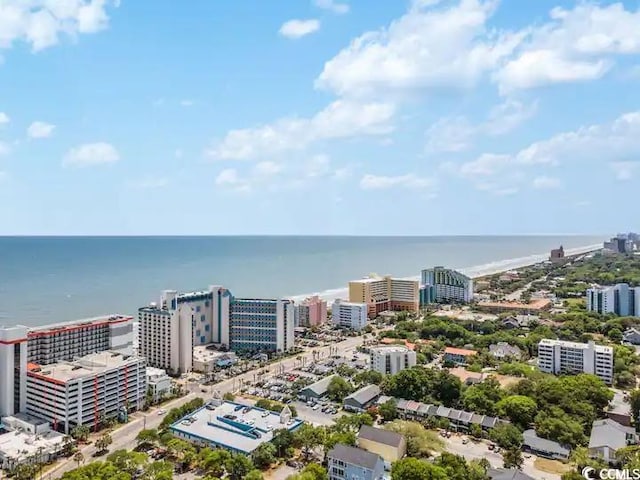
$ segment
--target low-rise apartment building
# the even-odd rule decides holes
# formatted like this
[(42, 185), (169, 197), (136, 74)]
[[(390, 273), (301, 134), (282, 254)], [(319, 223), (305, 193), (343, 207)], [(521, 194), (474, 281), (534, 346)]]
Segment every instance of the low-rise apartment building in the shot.
[(542, 339), (538, 346), (538, 365), (540, 370), (546, 373), (557, 374), (575, 374), (584, 373), (593, 374), (599, 377), (608, 385), (613, 384), (613, 366), (614, 360), (612, 347), (597, 345), (592, 341), (588, 343), (581, 343), (550, 339)]
[(370, 348), (370, 369), (383, 374), (395, 374), (405, 369), (415, 366), (417, 362), (417, 357), (416, 352), (402, 345), (384, 345)]
[(76, 425), (87, 425), (97, 429), (104, 418), (110, 418), (120, 415), (126, 415), (129, 411), (139, 409), (144, 400), (147, 389), (145, 360), (143, 358), (128, 356), (115, 352), (103, 352), (86, 356), (73, 362), (62, 362), (45, 366), (29, 364), (26, 383), (26, 413), (33, 417), (49, 422), (55, 430), (59, 430), (68, 434)]
[(362, 449), (337, 443), (328, 453), (328, 470), (329, 480), (382, 480), (384, 477), (384, 462), (380, 455), (374, 454)]
[(336, 299), (332, 306), (332, 320), (334, 324), (342, 328), (350, 329), (355, 331), (359, 331), (367, 325), (368, 319), (368, 305), (365, 303), (346, 302), (340, 299)]
[(478, 351), (466, 349), (451, 347), (445, 347), (443, 359), (445, 363), (452, 363), (456, 365), (466, 365), (470, 357), (477, 355)]
[(365, 303), (368, 307), (368, 314), (369, 318), (376, 318), (381, 312), (388, 311), (399, 311), (418, 312), (420, 303), (419, 294), (419, 282), (416, 280), (405, 279), (388, 276), (381, 277), (376, 275), (370, 277), (349, 282), (349, 301), (353, 303)]

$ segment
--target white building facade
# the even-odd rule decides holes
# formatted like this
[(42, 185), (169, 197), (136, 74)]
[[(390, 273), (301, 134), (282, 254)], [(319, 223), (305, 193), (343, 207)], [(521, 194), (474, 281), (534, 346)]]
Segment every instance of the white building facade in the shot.
[(9, 416), (24, 411), (26, 404), (26, 383), (28, 352), (27, 338), (28, 328), (24, 326), (16, 326), (14, 327), (0, 327), (0, 417)]
[(366, 303), (362, 303), (346, 302), (338, 299), (334, 301), (332, 308), (332, 315), (333, 323), (340, 327), (358, 331), (365, 327), (367, 325), (368, 315), (368, 307)]
[(585, 343), (572, 342), (550, 339), (542, 339), (538, 346), (538, 366), (542, 372), (554, 374), (577, 374), (584, 373), (593, 374), (599, 377), (608, 385), (612, 385), (614, 373), (613, 369), (614, 359), (612, 347), (597, 345), (593, 342)]
[(370, 350), (370, 366), (371, 370), (384, 374), (395, 374), (405, 369), (410, 368), (416, 365), (416, 353), (405, 346), (399, 345), (389, 345), (387, 346), (372, 347)]
[(85, 425), (97, 429), (102, 419), (109, 418), (140, 408), (145, 397), (147, 384), (145, 359), (138, 357), (131, 357), (114, 352), (103, 352), (86, 356), (73, 362), (65, 362), (32, 369), (27, 374), (26, 389), (27, 393), (26, 413), (31, 416), (49, 422), (55, 430), (60, 430), (67, 434), (77, 425)]
[(596, 312), (602, 314), (613, 314), (621, 316), (633, 316), (640, 317), (640, 287), (630, 287), (628, 284), (623, 283), (612, 286), (602, 287), (594, 287), (587, 290), (587, 311)]
[(165, 370), (153, 367), (146, 367), (146, 373), (147, 391), (150, 392), (153, 402), (157, 402), (171, 394), (172, 384), (172, 380), (167, 374)]

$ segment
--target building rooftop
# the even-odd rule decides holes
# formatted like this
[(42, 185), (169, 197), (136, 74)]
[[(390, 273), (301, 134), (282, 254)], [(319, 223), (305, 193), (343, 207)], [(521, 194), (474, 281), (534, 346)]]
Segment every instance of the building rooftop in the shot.
[(309, 390), (318, 396), (322, 396), (326, 394), (329, 385), (332, 379), (338, 375), (330, 375), (323, 378), (305, 387), (302, 391)]
[(514, 302), (479, 302), (478, 307), (496, 308), (516, 309), (525, 310), (543, 310), (551, 306), (552, 303), (551, 300), (544, 298), (538, 298), (540, 299), (535, 299), (528, 303)]
[[(248, 454), (255, 450), (259, 445), (272, 439), (274, 430), (285, 428), (291, 431), (297, 429), (303, 422), (298, 419), (289, 419), (287, 423), (282, 423), (280, 414), (259, 408), (234, 402), (225, 401), (218, 406), (208, 405), (179, 420), (170, 427), (171, 431), (175, 434), (186, 436), (188, 439), (205, 442), (231, 450)], [(287, 420), (283, 416), (282, 420)]]
[(362, 467), (370, 470), (374, 470), (377, 464), (381, 461), (381, 457), (377, 455), (358, 448), (341, 444), (337, 444), (328, 452), (328, 458), (333, 459), (340, 460), (348, 464)]
[(40, 434), (35, 434), (18, 431), (11, 431), (0, 435), (0, 457), (11, 458), (18, 462), (24, 461), (29, 458), (35, 458), (41, 452), (47, 454), (57, 452), (61, 450), (64, 440), (65, 435), (54, 431), (50, 430)]
[(570, 452), (568, 448), (562, 446), (560, 443), (539, 437), (533, 429), (523, 431), (524, 444), (534, 450), (556, 454), (561, 456), (568, 457)]
[(44, 325), (45, 326), (30, 327), (28, 334), (30, 338), (33, 337), (66, 331), (71, 331), (86, 327), (92, 326), (96, 327), (111, 324), (125, 323), (126, 322), (133, 321), (133, 317), (119, 314), (111, 314), (113, 315), (108, 315), (77, 320)]
[(231, 352), (224, 352), (217, 350), (211, 348), (211, 345), (203, 345), (199, 346), (193, 346), (193, 360), (199, 362), (210, 362), (227, 360), (231, 363), (236, 362), (235, 353)]
[(576, 349), (586, 349), (593, 345), (596, 351), (613, 354), (613, 349), (612, 347), (596, 344), (592, 342), (587, 343), (583, 343), (575, 342), (553, 339), (542, 339), (539, 343), (539, 345), (552, 346), (558, 345)]
[(63, 361), (45, 366), (33, 364), (29, 364), (28, 368), (29, 370), (28, 375), (38, 378), (43, 377), (56, 383), (65, 383), (79, 378), (91, 376), (129, 364), (133, 361), (138, 361), (140, 357), (136, 357), (112, 351), (103, 352), (92, 354), (82, 357), (72, 362), (65, 362)]
[(403, 353), (407, 352), (414, 349), (412, 349), (405, 345), (399, 344), (390, 344), (386, 345), (381, 345), (372, 347), (369, 349), (373, 352), (386, 353), (392, 353), (396, 352)]
[(404, 439), (403, 435), (390, 431), (372, 427), (364, 424), (360, 429), (358, 434), (358, 438), (372, 441), (397, 448), (401, 445)]
[(488, 468), (487, 473), (488, 477), (492, 480), (535, 480), (534, 478), (528, 475), (517, 469), (500, 469)]
[(594, 420), (592, 427), (589, 443), (589, 448), (608, 447), (615, 450), (629, 446), (627, 439), (635, 437), (635, 430), (631, 427), (624, 426), (610, 419)]
[(476, 355), (478, 352), (474, 350), (470, 350), (466, 349), (451, 347), (446, 347), (444, 351), (445, 354), (461, 355), (466, 356)]
[(365, 405), (366, 403), (370, 402), (376, 398), (380, 395), (381, 391), (380, 387), (376, 385), (367, 385), (354, 392), (346, 397), (345, 397), (344, 401), (353, 400), (361, 405)]

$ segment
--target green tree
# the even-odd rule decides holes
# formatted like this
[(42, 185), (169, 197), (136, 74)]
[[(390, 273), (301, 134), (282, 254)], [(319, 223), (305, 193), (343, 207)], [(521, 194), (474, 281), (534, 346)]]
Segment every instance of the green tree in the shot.
[(147, 465), (145, 469), (141, 480), (172, 480), (173, 478), (174, 467), (170, 462), (164, 461), (156, 461)]
[(443, 468), (415, 458), (408, 457), (393, 463), (391, 473), (391, 480), (448, 480), (446, 471)]
[(466, 389), (462, 396), (462, 401), (466, 410), (485, 415), (495, 415), (496, 411), (496, 405), (502, 398), (504, 394), (498, 381), (494, 377), (490, 377), (485, 380)]
[(489, 431), (489, 438), (498, 445), (504, 449), (521, 449), (523, 442), (523, 436), (519, 429), (513, 425), (507, 423), (503, 423), (496, 426)]
[(503, 456), (504, 468), (510, 469), (511, 468), (520, 469), (522, 465), (524, 460), (522, 454), (521, 448), (509, 448), (503, 452)]
[(378, 385), (382, 382), (384, 378), (383, 374), (374, 370), (366, 370), (356, 374), (353, 378), (354, 382), (359, 386), (363, 386), (371, 384)]
[(442, 451), (444, 448), (444, 442), (438, 436), (436, 432), (426, 429), (421, 423), (400, 420), (396, 420), (385, 425), (385, 429), (398, 433), (404, 436), (407, 442), (407, 454), (409, 457), (424, 458), (428, 457), (434, 452)]
[(379, 406), (379, 412), (383, 420), (387, 422), (394, 420), (398, 417), (397, 404), (396, 400), (392, 398), (388, 400)]
[(230, 392), (227, 392), (223, 394), (223, 400), (229, 401), (233, 401), (235, 400), (235, 396), (234, 394)]
[(505, 417), (510, 418), (511, 422), (525, 429), (532, 423), (538, 411), (538, 407), (536, 401), (530, 397), (519, 395), (514, 395), (501, 399), (496, 405), (497, 414), (501, 417)]
[(338, 376), (334, 376), (331, 380), (327, 388), (327, 393), (328, 397), (335, 401), (340, 401), (354, 391), (353, 386), (347, 381), (343, 378)]
[(153, 446), (159, 442), (159, 435), (157, 429), (142, 429), (136, 437), (136, 442), (138, 446), (145, 445)]
[(13, 480), (31, 480), (35, 479), (38, 472), (38, 466), (34, 464), (24, 463), (17, 465), (13, 471)]
[(548, 410), (542, 411), (537, 415), (535, 420), (536, 426), (536, 433), (540, 436), (573, 447), (586, 444), (587, 439), (584, 433), (584, 429), (582, 425), (558, 407), (552, 407)]
[(120, 471), (122, 471), (132, 475), (141, 467), (145, 465), (148, 459), (144, 453), (134, 452), (130, 452), (126, 450), (118, 450), (107, 456), (107, 461), (111, 463)]
[(261, 470), (265, 470), (269, 468), (276, 460), (276, 456), (277, 450), (275, 446), (269, 442), (260, 444), (257, 449), (252, 453), (252, 460), (255, 467)]
[(197, 461), (198, 466), (209, 475), (216, 477), (222, 477), (225, 471), (225, 466), (231, 457), (231, 454), (226, 450), (220, 449), (202, 448), (198, 454)]
[(299, 443), (305, 458), (308, 459), (312, 450), (322, 444), (324, 439), (324, 430), (319, 427), (315, 427), (309, 424), (303, 424), (295, 433), (296, 442)]
[(107, 433), (105, 433), (100, 437), (96, 440), (95, 444), (96, 450), (97, 448), (98, 453), (103, 453), (107, 451), (109, 446), (110, 445), (111, 445), (113, 441), (111, 435)]
[(226, 470), (230, 479), (231, 480), (243, 480), (247, 476), (250, 471), (254, 470), (254, 466), (250, 459), (247, 456), (239, 454), (233, 454), (226, 463)]
[(71, 436), (75, 439), (82, 442), (86, 442), (89, 436), (90, 432), (89, 428), (85, 425), (78, 425), (72, 429), (71, 432)]
[(632, 417), (633, 415), (635, 425), (640, 425), (640, 389), (636, 388), (630, 392), (629, 397), (629, 401), (631, 409)]
[(263, 475), (261, 471), (256, 469), (249, 471), (248, 473), (244, 478), (244, 480), (263, 480)]
[(84, 462), (85, 459), (83, 453), (79, 451), (75, 453), (73, 457), (74, 462), (76, 462), (78, 468), (79, 468), (81, 463), (85, 463)]
[(291, 449), (294, 443), (294, 434), (287, 429), (278, 429), (274, 431), (273, 436), (271, 442), (276, 448), (276, 453), (278, 457), (283, 458), (290, 458), (291, 454)]
[(480, 425), (474, 423), (470, 425), (469, 429), (469, 433), (472, 437), (477, 438), (482, 438), (482, 429)]

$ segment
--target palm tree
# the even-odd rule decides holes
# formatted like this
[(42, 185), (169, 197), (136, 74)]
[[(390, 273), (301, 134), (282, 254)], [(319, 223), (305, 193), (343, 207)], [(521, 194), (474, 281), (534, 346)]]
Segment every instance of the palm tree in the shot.
[(80, 463), (83, 463), (85, 459), (83, 453), (80, 451), (79, 451), (74, 454), (73, 459), (77, 464), (77, 465), (79, 469)]

